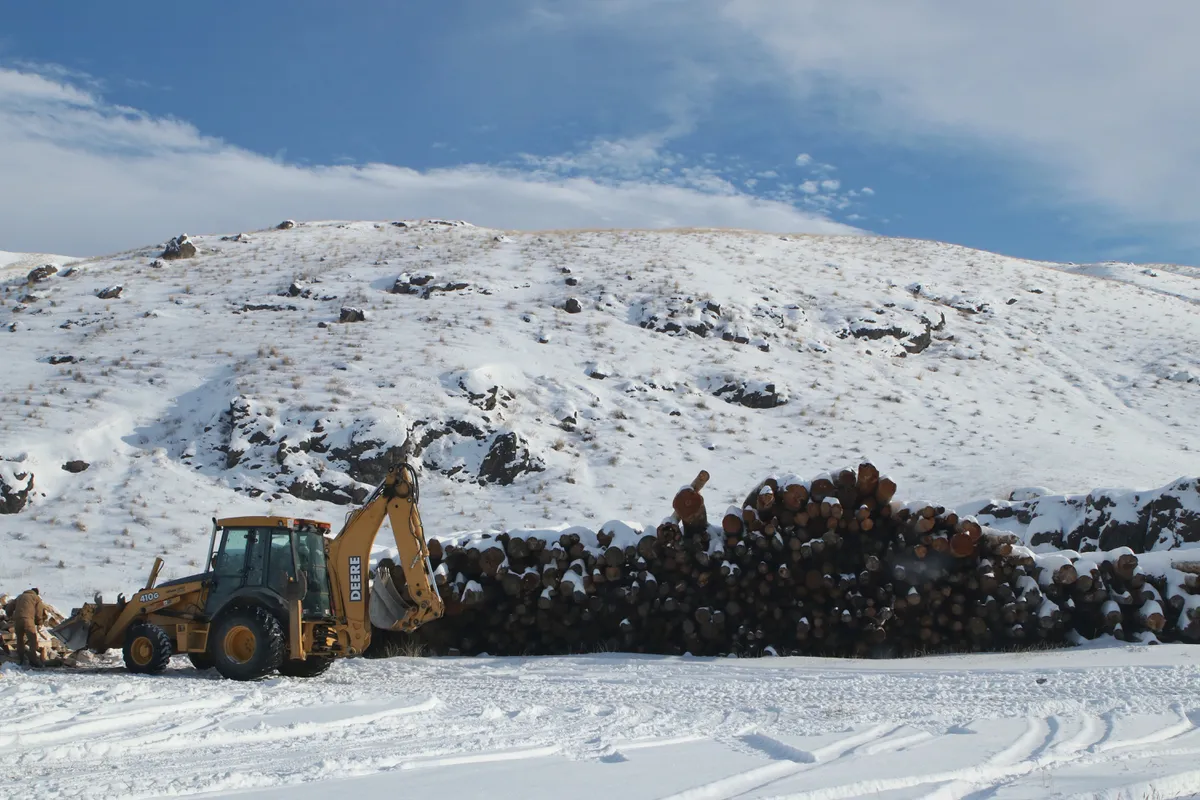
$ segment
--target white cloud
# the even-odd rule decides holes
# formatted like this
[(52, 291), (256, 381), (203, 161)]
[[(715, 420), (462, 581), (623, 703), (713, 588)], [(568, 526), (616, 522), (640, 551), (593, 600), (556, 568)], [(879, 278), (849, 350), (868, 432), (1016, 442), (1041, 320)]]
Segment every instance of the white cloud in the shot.
[(807, 194), (816, 194), (819, 190), (819, 184), (815, 181), (810, 180), (802, 183), (799, 188), (803, 192)]
[(1200, 27), (1200, 4), (1181, 1), (1144, 4), (1107, 0), (1063, 0), (1059, 2), (964, 3), (953, 0), (916, 0), (900, 4), (879, 0), (856, 3), (830, 3), (819, 0), (712, 0), (711, 36), (728, 38), (731, 21), (764, 45), (776, 62), (751, 79), (787, 80), (801, 103), (817, 93), (838, 96), (839, 120), (869, 135), (920, 143), (983, 145), (1030, 168), (1023, 175), (1046, 200), (1097, 204), (1132, 222), (1170, 222), (1192, 229), (1200, 217), (1200, 100), (1193, 83), (1200, 72), (1200, 49), (1193, 44)]
[(795, 162), (796, 166), (803, 167), (810, 165), (813, 161), (812, 156), (806, 153), (802, 153), (796, 157)]
[(875, 190), (870, 187), (864, 187), (859, 191), (865, 195), (871, 196), (875, 194)]
[(820, 184), (822, 190), (829, 192), (834, 192), (838, 190), (841, 185), (839, 180), (833, 179), (822, 180)]
[(150, 244), (185, 230), (192, 233), (234, 231), (272, 224), (280, 219), (454, 217), (503, 228), (725, 226), (800, 232), (854, 233), (853, 229), (784, 202), (749, 197), (710, 169), (684, 166), (662, 148), (667, 134), (596, 144), (582, 154), (531, 160), (524, 168), (471, 165), (424, 171), (384, 164), (303, 167), (280, 162), (201, 134), (193, 125), (106, 104), (99, 96), (49, 75), (0, 69), (0, 170), (5, 186), (0, 195), (0, 246), (7, 249), (87, 255)]

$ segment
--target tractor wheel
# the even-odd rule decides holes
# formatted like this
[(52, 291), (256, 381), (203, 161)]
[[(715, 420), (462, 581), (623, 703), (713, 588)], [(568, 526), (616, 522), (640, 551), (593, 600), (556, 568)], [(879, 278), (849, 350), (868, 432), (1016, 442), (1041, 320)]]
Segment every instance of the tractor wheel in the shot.
[(236, 608), (223, 615), (210, 632), (208, 653), (212, 659), (217, 670), (225, 678), (236, 680), (256, 680), (276, 670), (282, 662), (285, 648), (282, 627), (274, 615), (262, 607)]
[(172, 642), (166, 631), (153, 623), (139, 622), (131, 625), (128, 629), (123, 650), (124, 659), (127, 670), (134, 673), (147, 674), (161, 673), (168, 664), (173, 652)]
[(188, 657), (193, 666), (196, 670), (203, 671), (214, 667), (215, 663), (213, 658), (208, 652), (189, 652)]
[(328, 670), (333, 662), (333, 658), (325, 656), (310, 656), (303, 660), (285, 659), (279, 668), (280, 674), (291, 677), (308, 678), (319, 676)]

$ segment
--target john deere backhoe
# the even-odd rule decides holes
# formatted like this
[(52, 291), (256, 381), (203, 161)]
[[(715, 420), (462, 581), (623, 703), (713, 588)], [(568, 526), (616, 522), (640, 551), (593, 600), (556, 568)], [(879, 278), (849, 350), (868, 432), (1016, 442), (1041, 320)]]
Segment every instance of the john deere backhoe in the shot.
[[(121, 595), (116, 603), (87, 603), (52, 632), (73, 651), (85, 648), (100, 652), (122, 647), (127, 670), (137, 673), (160, 673), (174, 654), (187, 654), (197, 668), (215, 667), (226, 679), (253, 680), (277, 670), (288, 676), (309, 677), (325, 672), (335, 658), (362, 654), (370, 642), (372, 625), (407, 632), (442, 615), (443, 605), (434, 582), (418, 507), (419, 492), (416, 475), (407, 463), (395, 466), (364, 504), (350, 513), (340, 533), (331, 537), (329, 523), (279, 517), (242, 517), (214, 519), (206, 573), (156, 584), (163, 562), (157, 557), (145, 587), (128, 599)], [(403, 582), (393, 580), (394, 569), (382, 568), (370, 582), (369, 553), (385, 517), (389, 520), (400, 557)]]

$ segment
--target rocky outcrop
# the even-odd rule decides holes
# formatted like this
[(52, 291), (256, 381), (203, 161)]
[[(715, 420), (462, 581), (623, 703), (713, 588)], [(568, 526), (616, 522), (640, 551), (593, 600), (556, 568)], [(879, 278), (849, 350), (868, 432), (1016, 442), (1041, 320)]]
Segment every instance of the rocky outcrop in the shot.
[(292, 220), (288, 219), (283, 221), (276, 226), (276, 230), (287, 230), (292, 229), (296, 227), (296, 222)]
[(1183, 478), (1165, 487), (1151, 491), (1094, 490), (1086, 495), (1054, 495), (1035, 490), (1027, 490), (1007, 501), (993, 501), (976, 512), (981, 522), (1019, 531), (1031, 546), (1045, 545), (1074, 550), (1110, 550), (1117, 547), (1128, 547), (1138, 553), (1175, 548), (1187, 544), (1200, 542), (1200, 478)]
[[(389, 291), (394, 294), (416, 295), (424, 299), (428, 299), (438, 293), (445, 293), (462, 291), (470, 288), (470, 284), (462, 281), (448, 281), (440, 284), (432, 282), (436, 279), (436, 273), (402, 273), (395, 281)], [(485, 294), (489, 294), (489, 290), (478, 290)]]
[(789, 399), (788, 390), (781, 384), (770, 382), (741, 380), (724, 382), (711, 392), (712, 394), (728, 403), (736, 404), (755, 409), (769, 409), (786, 404)]
[(510, 485), (520, 476), (527, 473), (544, 471), (545, 465), (530, 452), (523, 439), (513, 432), (495, 435), (479, 467), (478, 476), (479, 483), (486, 484)]
[(366, 315), (363, 309), (355, 307), (342, 307), (340, 311), (339, 323), (353, 323), (366, 321)]
[(31, 283), (35, 283), (43, 281), (53, 276), (58, 273), (58, 268), (53, 265), (42, 265), (30, 271), (27, 276), (27, 281)]
[(0, 461), (0, 514), (15, 514), (21, 511), (27, 504), (34, 487), (34, 474), (28, 470), (13, 462)]
[(191, 258), (197, 256), (197, 249), (194, 243), (189, 239), (188, 235), (184, 233), (170, 240), (166, 245), (164, 251), (161, 255), (161, 259), (172, 260)]
[(579, 300), (574, 297), (570, 297), (565, 301), (563, 308), (567, 313), (575, 314), (582, 312), (582, 306)]
[(87, 470), (90, 466), (90, 463), (82, 460), (72, 460), (62, 464), (62, 469), (67, 472), (74, 474), (77, 474)]
[(114, 285), (98, 291), (95, 295), (101, 300), (116, 299), (120, 297), (123, 291), (123, 287), (120, 285)]

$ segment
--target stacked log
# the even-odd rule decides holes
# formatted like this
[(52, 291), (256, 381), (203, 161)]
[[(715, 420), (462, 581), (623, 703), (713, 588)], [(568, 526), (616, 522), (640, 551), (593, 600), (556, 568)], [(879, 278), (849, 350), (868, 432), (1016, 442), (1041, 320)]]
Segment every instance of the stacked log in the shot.
[(1145, 574), (1133, 552), (1033, 554), (1013, 535), (990, 529), (934, 503), (898, 503), (896, 483), (868, 463), (803, 480), (793, 476), (769, 476), (720, 517), (711, 516), (701, 493), (709, 476), (704, 472), (673, 496), (672, 514), (651, 531), (610, 524), (595, 532), (575, 527), (557, 534), (486, 533), (465, 543), (430, 541), (431, 558), (447, 614), (418, 631), (419, 640), (437, 653), (513, 655), (614, 651), (663, 654), (880, 656), (1002, 650), (1031, 645), (1057, 645), (1105, 634), (1127, 640), (1200, 641), (1200, 571), (1171, 570), (1171, 577)]

